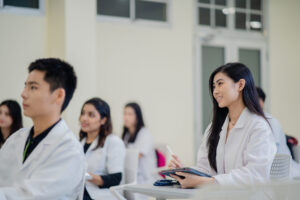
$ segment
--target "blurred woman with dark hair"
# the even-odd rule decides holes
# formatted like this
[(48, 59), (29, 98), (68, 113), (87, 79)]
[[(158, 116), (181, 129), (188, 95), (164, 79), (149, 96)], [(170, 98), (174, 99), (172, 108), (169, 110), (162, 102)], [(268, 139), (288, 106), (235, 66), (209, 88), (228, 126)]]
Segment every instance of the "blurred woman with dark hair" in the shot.
[(113, 196), (107, 188), (120, 184), (122, 177), (124, 166), (125, 152), (125, 148), (124, 144), (120, 138), (112, 134), (112, 123), (109, 105), (103, 100), (99, 98), (92, 98), (84, 103), (81, 111), (80, 120), (81, 125), (80, 136), (80, 140), (83, 146), (87, 161), (88, 166), (87, 171), (89, 175), (87, 179), (84, 195), (84, 200), (97, 199), (113, 199)]
[(122, 138), (127, 148), (136, 148), (139, 152), (139, 158), (138, 179), (138, 183), (147, 183), (152, 184), (154, 180), (154, 176), (156, 169), (156, 163), (155, 150), (154, 152), (152, 137), (148, 129), (145, 128), (145, 126), (140, 106), (136, 103), (132, 102), (125, 105), (124, 112), (124, 124)]
[(8, 137), (18, 130), (23, 127), (22, 121), (21, 108), (17, 101), (11, 100), (6, 100), (0, 103), (0, 149), (3, 144), (4, 144)]

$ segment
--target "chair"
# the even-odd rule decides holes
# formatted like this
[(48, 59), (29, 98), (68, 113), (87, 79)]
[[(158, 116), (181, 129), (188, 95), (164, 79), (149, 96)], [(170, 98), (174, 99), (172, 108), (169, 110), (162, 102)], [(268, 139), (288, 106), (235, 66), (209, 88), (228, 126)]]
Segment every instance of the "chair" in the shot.
[(293, 147), (293, 152), (295, 160), (297, 163), (300, 163), (300, 146), (298, 145), (297, 145)]
[(273, 161), (270, 172), (270, 179), (273, 180), (288, 180), (290, 176), (290, 156), (285, 154), (276, 154), (276, 155)]
[(124, 167), (124, 176), (122, 181), (123, 183), (122, 185), (116, 186), (111, 187), (110, 190), (115, 197), (119, 200), (126, 200), (126, 199), (130, 200), (134, 200), (134, 194), (126, 191), (124, 192), (123, 196), (118, 192), (123, 190), (124, 185), (135, 184), (137, 183), (138, 165), (138, 159), (139, 154), (138, 150), (134, 149), (126, 149), (126, 153)]

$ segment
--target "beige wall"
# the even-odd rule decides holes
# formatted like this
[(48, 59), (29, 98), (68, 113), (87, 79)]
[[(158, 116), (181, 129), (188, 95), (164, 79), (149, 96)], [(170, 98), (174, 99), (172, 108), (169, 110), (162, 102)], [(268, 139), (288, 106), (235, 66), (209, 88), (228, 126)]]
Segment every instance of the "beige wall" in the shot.
[(116, 23), (97, 21), (97, 63), (99, 92), (97, 95), (102, 97), (110, 103), (114, 120), (114, 126), (117, 133), (121, 133), (123, 105), (129, 101), (136, 101), (140, 103), (143, 109), (146, 123), (152, 134), (156, 143), (169, 143), (176, 153), (187, 163), (193, 163), (193, 140), (194, 136), (193, 123), (193, 51), (193, 16), (192, 12), (182, 12), (182, 10), (192, 10), (192, 1), (186, 1), (176, 0), (171, 3), (172, 9), (172, 21), (170, 25), (163, 27), (154, 25), (148, 26), (142, 24)]
[(267, 100), (271, 102), (271, 112), (281, 123), (284, 131), (288, 134), (296, 136), (300, 141), (300, 133), (298, 125), (300, 122), (300, 97), (299, 88), (297, 84), (300, 72), (299, 58), (300, 48), (300, 26), (299, 22), (300, 16), (300, 1), (296, 0), (280, 1), (282, 0), (270, 0), (270, 33), (269, 37), (270, 73), (271, 80), (270, 87), (271, 93)]
[[(46, 20), (44, 16), (32, 16), (1, 12), (0, 15), (0, 82), (0, 101), (10, 98), (14, 99), (21, 103), (21, 99), (20, 95), (24, 87), (24, 83), (26, 79), (27, 71), (27, 65), (35, 59), (41, 57), (45, 57), (47, 49), (46, 44)], [(31, 120), (25, 117), (25, 125), (31, 125)]]

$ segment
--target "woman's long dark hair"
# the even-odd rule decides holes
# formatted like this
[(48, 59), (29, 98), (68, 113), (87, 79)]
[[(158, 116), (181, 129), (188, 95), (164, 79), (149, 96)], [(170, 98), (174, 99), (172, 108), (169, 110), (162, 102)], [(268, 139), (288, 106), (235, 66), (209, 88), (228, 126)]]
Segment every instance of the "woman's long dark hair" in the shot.
[(210, 128), (207, 142), (208, 152), (208, 157), (210, 165), (217, 173), (216, 157), (216, 153), (219, 140), (219, 135), (221, 131), (224, 122), (228, 113), (228, 108), (220, 108), (217, 102), (213, 96), (213, 81), (216, 74), (221, 72), (225, 74), (232, 79), (235, 83), (242, 79), (246, 80), (245, 81), (245, 85), (242, 91), (242, 98), (245, 105), (251, 112), (256, 114), (262, 117), (267, 121), (267, 120), (260, 106), (259, 105), (258, 96), (252, 75), (249, 69), (244, 64), (240, 63), (228, 63), (216, 69), (211, 75), (209, 81), (210, 93), (213, 103), (213, 115), (212, 124)]
[[(112, 123), (110, 109), (109, 105), (103, 100), (99, 98), (94, 98), (87, 100), (82, 107), (81, 112), (82, 114), (83, 110), (83, 107), (88, 104), (90, 104), (94, 106), (100, 115), (101, 119), (106, 118), (106, 120), (105, 124), (101, 125), (99, 130), (98, 143), (94, 150), (100, 147), (103, 147), (104, 145), (105, 140), (108, 135), (112, 133)], [(87, 133), (81, 130), (80, 129), (79, 138), (80, 136), (80, 141), (87, 137)]]
[[(134, 102), (132, 102), (125, 105), (125, 108), (129, 107), (133, 109), (135, 113), (136, 117), (136, 123), (135, 132), (132, 136), (131, 134), (128, 142), (130, 143), (134, 143), (139, 132), (141, 128), (145, 126), (143, 118), (142, 113), (140, 106), (136, 103)], [(124, 140), (126, 133), (130, 133), (129, 132), (128, 128), (124, 126), (123, 128), (122, 139)]]
[[(18, 130), (23, 127), (22, 119), (21, 108), (17, 101), (11, 100), (6, 100), (2, 102), (1, 101), (0, 107), (5, 105), (6, 106), (8, 107), (10, 117), (12, 118), (12, 124), (10, 128), (10, 133), (8, 137)], [(5, 140), (3, 136), (0, 127), (0, 147), (4, 144)]]

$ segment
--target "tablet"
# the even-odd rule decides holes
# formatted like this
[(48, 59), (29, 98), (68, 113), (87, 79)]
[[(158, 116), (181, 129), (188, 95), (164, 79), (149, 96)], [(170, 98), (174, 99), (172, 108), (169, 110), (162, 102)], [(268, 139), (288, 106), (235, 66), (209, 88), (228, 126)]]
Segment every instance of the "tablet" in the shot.
[[(171, 174), (176, 175), (175, 173), (178, 172), (183, 172), (192, 174), (204, 177), (211, 177), (210, 175), (203, 172), (197, 170), (193, 168), (187, 167), (183, 168), (179, 168), (166, 170), (162, 170), (160, 173), (167, 176), (170, 176)], [(185, 178), (181, 176), (180, 176), (180, 178)]]

